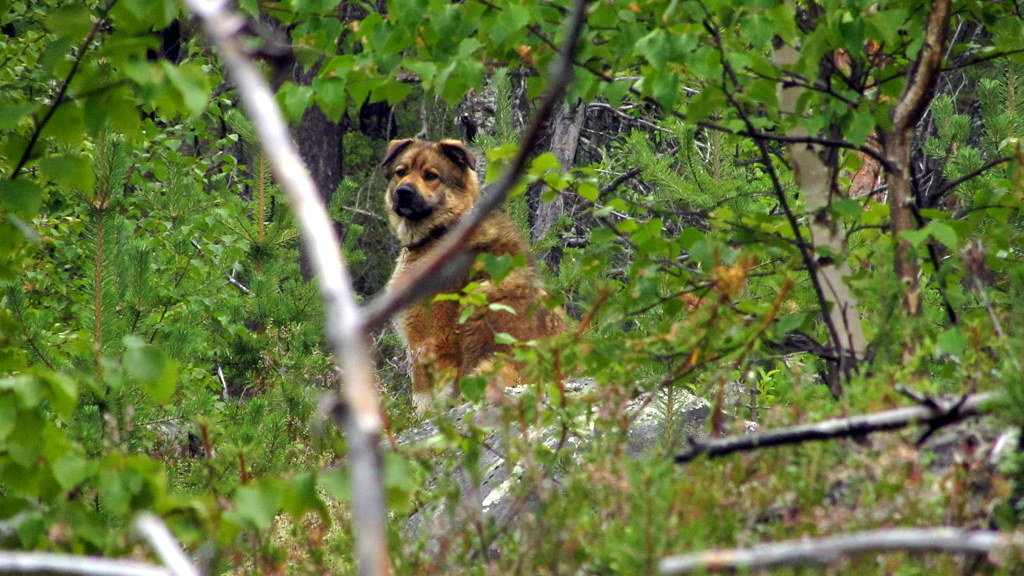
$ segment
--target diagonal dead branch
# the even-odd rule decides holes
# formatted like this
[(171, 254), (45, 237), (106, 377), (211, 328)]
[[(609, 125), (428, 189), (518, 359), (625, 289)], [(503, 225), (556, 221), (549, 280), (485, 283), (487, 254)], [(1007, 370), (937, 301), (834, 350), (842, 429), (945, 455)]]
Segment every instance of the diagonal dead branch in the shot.
[(693, 572), (710, 573), (740, 571), (751, 572), (784, 566), (828, 565), (837, 563), (845, 556), (900, 551), (937, 552), (952, 554), (989, 554), (1004, 547), (1021, 550), (1021, 534), (985, 530), (970, 530), (948, 527), (929, 528), (897, 528), (873, 530), (812, 539), (796, 540), (765, 544), (744, 548), (705, 551), (663, 558), (659, 563), (659, 571), (663, 574), (681, 574)]
[(200, 572), (188, 557), (162, 520), (151, 514), (140, 514), (133, 523), (134, 530), (149, 543), (172, 576), (200, 576)]
[(352, 491), (359, 496), (351, 500), (358, 572), (362, 576), (388, 576), (390, 569), (386, 525), (387, 518), (379, 440), (383, 428), (372, 361), (363, 322), (330, 218), (283, 119), (269, 86), (246, 52), (240, 34), (245, 26), (245, 19), (230, 10), (228, 2), (221, 0), (187, 0), (188, 7), (202, 22), (206, 34), (217, 48), (224, 65), (235, 81), (241, 101), (256, 130), (261, 146), (270, 162), (275, 177), (287, 194), (296, 216), (325, 301), (327, 333), (343, 375), (342, 393), (348, 408), (342, 423), (348, 440)]
[(565, 42), (549, 73), (551, 80), (528, 129), (521, 139), (518, 152), (497, 182), (487, 187), (468, 216), (459, 222), (412, 270), (402, 285), (394, 287), (390, 292), (376, 297), (363, 307), (363, 326), (367, 332), (380, 325), (401, 309), (427, 295), (419, 286), (425, 278), (450, 279), (464, 271), (469, 262), (459, 266), (451, 266), (453, 258), (464, 252), (464, 245), (492, 211), (498, 208), (521, 178), (529, 158), (533, 155), (545, 127), (572, 80), (575, 50), (584, 24), (587, 0), (575, 0), (568, 22)]
[(720, 438), (699, 440), (691, 438), (689, 448), (675, 456), (676, 463), (686, 463), (702, 455), (714, 458), (738, 452), (755, 450), (761, 448), (828, 439), (858, 436), (874, 432), (900, 429), (912, 425), (925, 425), (931, 431), (982, 413), (983, 407), (998, 398), (998, 393), (991, 392), (968, 395), (952, 401), (933, 400), (923, 404), (876, 413), (770, 430), (764, 432)]

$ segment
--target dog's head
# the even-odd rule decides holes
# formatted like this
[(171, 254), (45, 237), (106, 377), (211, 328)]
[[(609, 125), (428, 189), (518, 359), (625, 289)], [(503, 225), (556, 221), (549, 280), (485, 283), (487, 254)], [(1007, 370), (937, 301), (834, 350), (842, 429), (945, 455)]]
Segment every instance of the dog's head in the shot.
[(437, 143), (410, 139), (392, 141), (388, 146), (383, 165), (385, 175), (389, 180), (386, 199), (392, 229), (405, 246), (415, 245), (452, 225), (471, 208), (479, 195), (479, 188), (476, 173), (476, 158), (462, 143), (454, 140), (443, 140)]

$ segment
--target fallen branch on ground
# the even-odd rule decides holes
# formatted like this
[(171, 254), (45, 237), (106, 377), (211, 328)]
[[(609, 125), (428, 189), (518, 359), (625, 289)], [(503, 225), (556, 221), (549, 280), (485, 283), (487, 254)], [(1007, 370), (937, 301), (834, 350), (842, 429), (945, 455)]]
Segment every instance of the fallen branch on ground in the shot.
[(981, 413), (981, 407), (997, 397), (998, 393), (983, 393), (964, 396), (956, 401), (924, 400), (918, 405), (871, 414), (842, 418), (743, 435), (699, 440), (690, 437), (690, 448), (674, 456), (677, 463), (686, 463), (702, 455), (717, 457), (737, 452), (753, 450), (760, 448), (835, 438), (858, 436), (873, 432), (899, 429), (916, 424), (928, 427), (922, 439), (941, 427)]
[(939, 527), (935, 528), (897, 528), (860, 532), (828, 537), (763, 544), (747, 548), (706, 551), (664, 558), (658, 563), (661, 574), (683, 574), (698, 571), (708, 573), (743, 570), (758, 571), (781, 566), (825, 565), (838, 562), (843, 556), (857, 554), (874, 554), (897, 551), (938, 552), (953, 554), (991, 554), (1005, 546), (1020, 553), (1024, 548), (1021, 534)]

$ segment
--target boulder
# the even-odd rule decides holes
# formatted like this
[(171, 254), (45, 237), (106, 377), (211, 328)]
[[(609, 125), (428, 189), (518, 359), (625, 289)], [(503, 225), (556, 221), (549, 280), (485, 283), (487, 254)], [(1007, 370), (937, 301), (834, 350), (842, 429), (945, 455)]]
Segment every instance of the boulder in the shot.
[[(523, 470), (518, 464), (506, 462), (504, 446), (510, 437), (522, 439), (522, 430), (499, 433), (501, 407), (491, 404), (486, 409), (475, 403), (462, 403), (400, 434), (397, 439), (399, 450), (429, 455), (428, 487), (436, 487), (440, 480), (453, 481), (458, 485), (458, 497), (450, 500), (456, 504), (447, 505), (442, 499), (422, 508), (408, 518), (404, 533), (419, 542), (435, 542), (434, 536), (449, 533), (468, 521), (508, 519), (524, 510), (522, 497), (514, 490)], [(625, 450), (631, 457), (638, 458), (658, 450), (681, 446), (689, 436), (700, 436), (711, 410), (710, 402), (685, 390), (675, 389), (670, 396), (663, 390), (633, 398), (619, 411), (624, 417), (603, 427), (601, 417), (593, 414), (578, 417), (576, 422), (554, 424), (538, 429), (529, 425), (526, 434), (558, 453), (560, 462), (570, 465), (601, 435), (626, 423)], [(451, 444), (452, 433), (463, 436), (484, 434), (483, 445), (493, 447), (479, 451), (474, 472), (465, 468), (466, 460), (457, 448), (436, 448)], [(565, 388), (568, 401), (583, 401), (596, 384), (592, 378), (566, 380)], [(528, 391), (525, 386), (505, 389), (505, 397), (511, 402)], [(560, 471), (551, 473), (556, 485)]]

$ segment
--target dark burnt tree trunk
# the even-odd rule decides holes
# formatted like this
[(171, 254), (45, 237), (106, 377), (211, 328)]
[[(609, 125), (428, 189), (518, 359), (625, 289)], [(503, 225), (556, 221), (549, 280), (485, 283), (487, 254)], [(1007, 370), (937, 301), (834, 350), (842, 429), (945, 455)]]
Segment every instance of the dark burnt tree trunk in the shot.
[[(325, 204), (329, 204), (335, 191), (343, 180), (344, 147), (343, 139), (347, 125), (344, 118), (339, 122), (333, 122), (316, 106), (311, 106), (305, 112), (299, 124), (293, 127), (293, 132), (302, 157), (307, 166)], [(275, 78), (277, 86), (286, 79), (298, 85), (309, 85), (319, 68), (315, 66), (306, 71), (297, 61), (291, 61)], [(300, 268), (303, 279), (307, 281), (312, 280), (313, 272), (304, 247), (300, 244)]]

